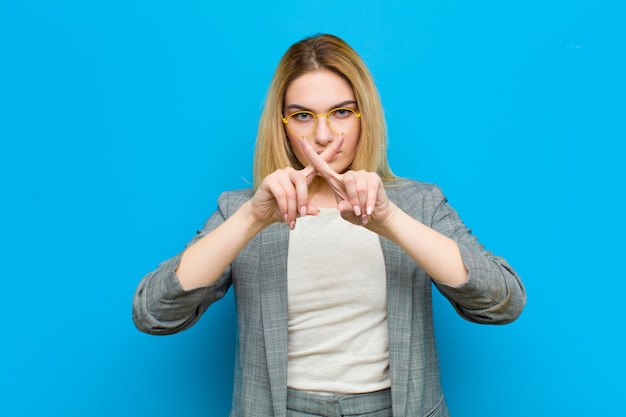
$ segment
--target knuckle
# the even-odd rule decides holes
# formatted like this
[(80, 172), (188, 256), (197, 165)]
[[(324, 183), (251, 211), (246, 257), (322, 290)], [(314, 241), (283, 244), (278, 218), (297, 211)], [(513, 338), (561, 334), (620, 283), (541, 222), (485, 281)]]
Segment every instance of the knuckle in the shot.
[(296, 193), (295, 190), (296, 189), (290, 188), (286, 189), (284, 189), (284, 194), (287, 199), (290, 199), (295, 198)]

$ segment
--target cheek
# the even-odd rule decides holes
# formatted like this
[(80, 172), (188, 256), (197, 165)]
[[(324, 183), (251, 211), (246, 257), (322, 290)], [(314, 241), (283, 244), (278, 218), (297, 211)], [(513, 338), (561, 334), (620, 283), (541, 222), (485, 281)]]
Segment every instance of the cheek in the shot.
[(344, 152), (349, 153), (353, 158), (356, 151), (358, 145), (360, 137), (360, 130), (356, 130), (351, 132), (345, 137), (344, 142), (343, 148)]
[(300, 163), (304, 166), (308, 165), (308, 160), (304, 155), (301, 144), (300, 143), (300, 138), (294, 137), (290, 136), (292, 135), (287, 135), (287, 140), (288, 140), (292, 150), (294, 154)]

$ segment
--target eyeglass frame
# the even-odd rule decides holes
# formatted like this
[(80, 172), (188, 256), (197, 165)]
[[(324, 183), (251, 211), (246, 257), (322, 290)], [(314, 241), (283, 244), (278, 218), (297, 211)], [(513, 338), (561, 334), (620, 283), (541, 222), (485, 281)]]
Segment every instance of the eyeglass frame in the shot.
[(332, 109), (327, 113), (316, 114), (310, 111), (306, 110), (298, 110), (290, 114), (285, 118), (284, 116), (280, 118), (287, 127), (287, 128), (292, 134), (297, 135), (297, 133), (293, 132), (289, 126), (289, 120), (293, 115), (301, 113), (306, 113), (312, 115), (314, 118), (314, 125), (312, 129), (308, 134), (303, 136), (309, 136), (314, 132), (318, 125), (318, 121), (320, 116), (326, 117), (326, 122), (329, 128), (333, 133), (338, 134), (346, 134), (352, 131), (357, 126), (356, 120), (354, 125), (349, 131), (345, 132), (337, 132), (332, 128), (330, 120), (328, 116), (334, 112), (340, 110), (347, 110), (353, 113), (357, 119), (361, 118), (361, 112), (347, 107), (340, 107)]

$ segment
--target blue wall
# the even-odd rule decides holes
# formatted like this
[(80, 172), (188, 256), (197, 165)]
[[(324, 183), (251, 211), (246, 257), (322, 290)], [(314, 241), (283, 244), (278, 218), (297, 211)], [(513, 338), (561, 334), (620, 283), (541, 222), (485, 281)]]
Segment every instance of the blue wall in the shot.
[(620, 1), (455, 1), (333, 2), (250, 2), (56, 1), (0, 0), (0, 225), (2, 353), (0, 361), (0, 416), (225, 416), (230, 404), (235, 326), (232, 294), (208, 312), (196, 327), (175, 336), (157, 337), (140, 334), (131, 323), (130, 304), (137, 281), (160, 261), (178, 252), (213, 210), (220, 190), (245, 187), (250, 180), (255, 130), (264, 95), (277, 60), (291, 43), (316, 32), (332, 32), (346, 39), (364, 56), (377, 81), (389, 119), (391, 165), (399, 175), (439, 183), (463, 218), (488, 248), (506, 257), (523, 276), (529, 295), (528, 307), (516, 323), (502, 327), (485, 327), (462, 321), (439, 295), (434, 301), (444, 386), (454, 417), (620, 415), (623, 411), (624, 379), (626, 372), (623, 301), (626, 290), (624, 267), (625, 143), (626, 6)]

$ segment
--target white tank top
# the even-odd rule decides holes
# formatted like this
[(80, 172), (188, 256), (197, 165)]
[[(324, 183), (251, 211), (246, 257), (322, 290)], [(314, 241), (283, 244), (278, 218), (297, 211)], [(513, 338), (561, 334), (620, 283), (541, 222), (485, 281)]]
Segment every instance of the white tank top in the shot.
[(378, 235), (360, 226), (353, 225), (342, 219), (337, 209), (325, 208), (316, 216), (308, 216), (298, 219), (295, 230), (290, 232), (288, 259), (288, 293), (289, 319), (288, 386), (294, 389), (333, 394), (364, 393), (390, 388), (385, 264)]

